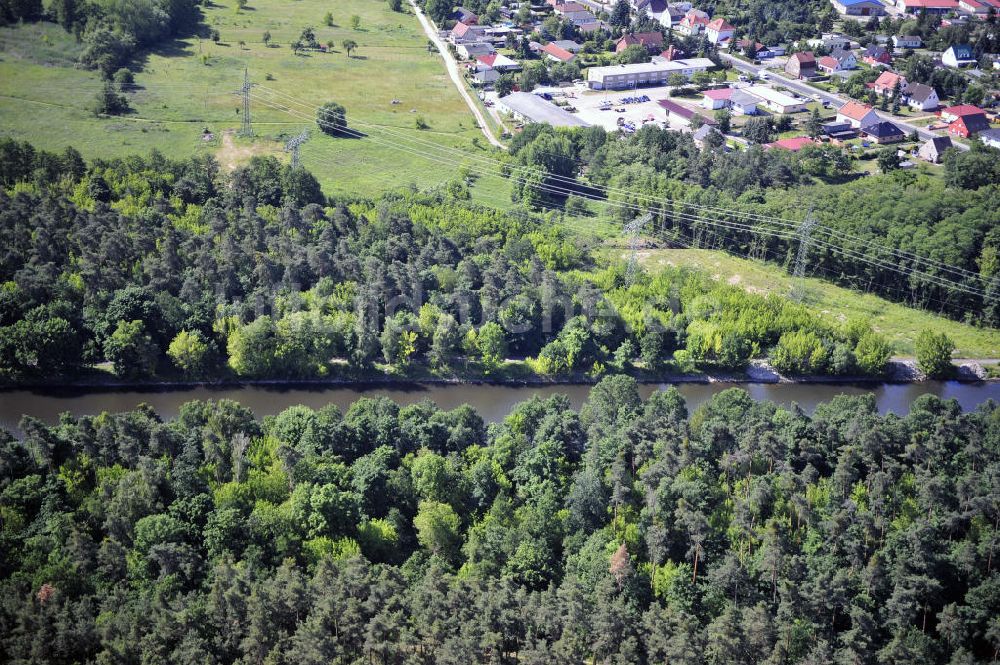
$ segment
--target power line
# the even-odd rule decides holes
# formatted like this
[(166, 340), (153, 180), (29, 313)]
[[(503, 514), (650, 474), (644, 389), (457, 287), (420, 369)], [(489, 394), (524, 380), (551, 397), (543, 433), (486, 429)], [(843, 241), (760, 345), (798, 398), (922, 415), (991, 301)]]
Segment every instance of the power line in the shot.
[(626, 276), (626, 284), (631, 285), (634, 281), (638, 266), (638, 258), (637, 254), (640, 242), (640, 236), (645, 225), (654, 219), (652, 213), (648, 213), (640, 217), (636, 218), (624, 226), (623, 234), (627, 235), (629, 239), (630, 258), (627, 265)]
[[(895, 257), (890, 265), (897, 266), (900, 259), (905, 259), (967, 279), (983, 282), (982, 276), (977, 273), (936, 261), (932, 259), (893, 248), (886, 247), (867, 239), (844, 233), (838, 230), (822, 227), (817, 224), (814, 231), (823, 235), (830, 241), (838, 241), (853, 240), (867, 249), (873, 249), (879, 252), (886, 252)], [(605, 192), (609, 199), (611, 192), (620, 193), (634, 200), (645, 200), (660, 205), (674, 206), (679, 205), (716, 214), (734, 215), (788, 229), (796, 233), (802, 222), (712, 206), (666, 199), (659, 199), (652, 195), (639, 193), (620, 188), (595, 185), (587, 185), (592, 189)], [(484, 156), (468, 156), (457, 149), (430, 142), (406, 135), (405, 140), (424, 144), (430, 149), (440, 152), (460, 153), (465, 157), (482, 162), (486, 161), (497, 163), (492, 158)], [(580, 185), (575, 179), (555, 174), (546, 174), (547, 179), (569, 183), (574, 188)], [(265, 87), (268, 93), (281, 96), (303, 106), (310, 105), (291, 95)], [(376, 126), (362, 121), (353, 121), (356, 126)], [(404, 136), (387, 128), (380, 127), (384, 132), (400, 136)], [(840, 253), (846, 256), (856, 256), (849, 250), (841, 249)]]
[(287, 141), (285, 147), (285, 151), (291, 153), (291, 161), (290, 165), (292, 169), (298, 168), (299, 164), (299, 152), (300, 146), (308, 140), (309, 136), (308, 130), (304, 130), (303, 132)]
[[(890, 270), (924, 280), (932, 285), (955, 290), (980, 297), (985, 296), (983, 292), (963, 284), (951, 281), (941, 276), (898, 265), (875, 260), (831, 244), (817, 241), (816, 245), (827, 250), (882, 269)], [(772, 236), (788, 240), (796, 238), (791, 234), (735, 222), (708, 218), (702, 215), (664, 210), (664, 214), (696, 224), (705, 224), (722, 228)], [(559, 187), (557, 183), (544, 182), (537, 186), (540, 190), (559, 195), (573, 194), (608, 205), (637, 210), (646, 213), (646, 209), (634, 204), (603, 199), (575, 189), (578, 183), (574, 183), (574, 188)], [(338, 131), (360, 138), (364, 138), (415, 154), (429, 160), (449, 165), (458, 164), (454, 158), (430, 155), (411, 145), (406, 150), (396, 141), (383, 141), (344, 126), (337, 126)], [(269, 106), (303, 118), (309, 117), (302, 112), (271, 100), (265, 100)], [(504, 165), (489, 159), (491, 166), (537, 174), (541, 172), (528, 167)], [(495, 177), (494, 173), (463, 163), (466, 168)], [(434, 150), (453, 151), (437, 144), (430, 144)], [(404, 141), (421, 142), (408, 136), (395, 135)], [(461, 153), (464, 158), (478, 159)]]
[(238, 135), (244, 137), (253, 137), (253, 131), (251, 117), (251, 93), (253, 85), (250, 80), (247, 67), (244, 72), (244, 81), (240, 91), (242, 98), (242, 106), (243, 108), (241, 129)]

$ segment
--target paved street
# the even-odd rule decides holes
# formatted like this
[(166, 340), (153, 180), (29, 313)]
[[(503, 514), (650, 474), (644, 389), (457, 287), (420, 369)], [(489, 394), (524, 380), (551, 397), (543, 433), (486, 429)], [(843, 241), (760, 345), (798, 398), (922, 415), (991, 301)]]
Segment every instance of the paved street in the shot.
[[(768, 68), (768, 79), (800, 94), (806, 96), (818, 95), (822, 100), (830, 103), (835, 109), (852, 100), (845, 96), (824, 91), (799, 80), (789, 78)], [(890, 114), (876, 111), (881, 118), (892, 122), (908, 133), (916, 131), (919, 137), (923, 140), (946, 135), (944, 133), (934, 132), (922, 127), (917, 126)], [(752, 64), (728, 54), (720, 53), (721, 57), (732, 64), (735, 68), (744, 73), (756, 75), (761, 70), (763, 66)], [(958, 142), (952, 142), (958, 150), (968, 150), (968, 147)]]

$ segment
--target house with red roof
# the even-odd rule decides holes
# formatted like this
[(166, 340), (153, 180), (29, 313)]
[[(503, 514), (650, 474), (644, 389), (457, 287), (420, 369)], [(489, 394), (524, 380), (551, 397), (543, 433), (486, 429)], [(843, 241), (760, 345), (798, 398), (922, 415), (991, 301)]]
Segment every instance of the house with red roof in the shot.
[(661, 52), (659, 56), (661, 58), (668, 62), (680, 59), (684, 57), (684, 51), (671, 44), (667, 49)]
[(494, 54), (479, 56), (476, 58), (477, 68), (487, 67), (501, 72), (512, 71), (516, 71), (521, 69), (520, 63), (502, 54), (494, 53)]
[(883, 71), (875, 81), (869, 85), (878, 95), (892, 95), (898, 83), (901, 92), (905, 92), (908, 84), (906, 77), (890, 71)]
[(970, 138), (976, 134), (990, 129), (990, 124), (985, 114), (979, 114), (964, 116), (959, 118), (948, 125), (947, 130), (951, 134), (965, 138)]
[(565, 63), (570, 63), (576, 58), (575, 54), (552, 43), (547, 43), (540, 50), (545, 53), (547, 57), (555, 61)]
[(692, 36), (700, 34), (704, 32), (710, 20), (709, 16), (706, 12), (696, 9), (690, 9), (685, 15), (676, 28), (678, 32), (685, 35)]
[(776, 148), (796, 152), (809, 145), (813, 145), (816, 143), (809, 137), (801, 136), (803, 137), (794, 137), (782, 139), (764, 145), (765, 148), (770, 149)]
[(701, 103), (702, 107), (712, 110), (722, 109), (727, 107), (734, 91), (733, 88), (726, 87), (726, 88), (707, 90), (702, 93), (703, 97)]
[(478, 25), (471, 25), (459, 22), (455, 24), (449, 35), (449, 40), (456, 45), (461, 44), (477, 42), (485, 40), (486, 28)]
[(965, 13), (970, 14), (979, 19), (984, 19), (988, 17), (991, 7), (995, 13), (1000, 13), (1000, 0), (958, 0), (959, 10)]
[(946, 108), (941, 111), (941, 118), (949, 123), (947, 130), (951, 134), (965, 138), (969, 138), (980, 132), (990, 129), (990, 124), (984, 111), (978, 107), (966, 104)]
[(872, 125), (880, 121), (879, 116), (871, 106), (855, 101), (851, 101), (838, 109), (836, 121), (840, 123), (848, 123), (856, 129)]
[(734, 35), (735, 27), (729, 24), (722, 18), (716, 18), (705, 25), (705, 33), (706, 37), (710, 43), (718, 45), (731, 39)]
[(941, 110), (940, 117), (947, 122), (952, 122), (962, 117), (981, 114), (985, 115), (985, 111), (977, 106), (969, 104), (963, 104), (947, 107)]
[(630, 46), (636, 45), (643, 46), (648, 52), (655, 53), (662, 51), (663, 47), (663, 35), (659, 32), (646, 32), (642, 33), (630, 33), (622, 36), (615, 45), (615, 53), (620, 53), (626, 50)]
[(869, 45), (863, 53), (862, 60), (866, 63), (872, 66), (884, 65), (888, 65), (892, 63), (893, 59), (891, 52), (883, 46)]
[(959, 5), (958, 0), (899, 0), (897, 5), (906, 13), (915, 15), (924, 12), (931, 14), (938, 14), (942, 15), (957, 11)]

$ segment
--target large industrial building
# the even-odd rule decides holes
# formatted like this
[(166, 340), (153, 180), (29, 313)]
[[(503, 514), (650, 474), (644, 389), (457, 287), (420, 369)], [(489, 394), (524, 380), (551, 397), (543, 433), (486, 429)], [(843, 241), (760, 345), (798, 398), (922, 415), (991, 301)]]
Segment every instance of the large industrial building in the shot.
[(716, 66), (714, 62), (707, 58), (693, 58), (689, 59), (595, 67), (588, 69), (587, 81), (590, 88), (597, 90), (618, 90), (643, 87), (666, 85), (669, 77), (675, 74), (681, 74), (689, 79), (696, 72), (709, 70)]
[(519, 120), (528, 123), (546, 123), (556, 127), (586, 127), (590, 125), (576, 116), (535, 94), (523, 92), (515, 92), (499, 99), (496, 107), (502, 112), (510, 114)]

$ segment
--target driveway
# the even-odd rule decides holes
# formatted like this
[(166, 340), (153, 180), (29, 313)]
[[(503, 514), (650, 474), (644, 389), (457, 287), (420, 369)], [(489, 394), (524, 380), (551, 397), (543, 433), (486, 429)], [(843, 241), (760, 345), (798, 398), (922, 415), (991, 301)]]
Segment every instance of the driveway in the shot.
[(434, 44), (443, 58), (450, 77), (476, 119), (481, 130), (491, 144), (502, 149), (506, 149), (505, 145), (494, 135), (487, 121), (479, 107), (466, 88), (459, 66), (438, 34), (433, 24), (426, 16), (414, 0), (409, 1), (427, 36)]
[[(776, 83), (807, 97), (819, 96), (821, 100), (829, 102), (834, 108), (839, 108), (853, 99), (834, 93), (827, 92), (802, 81), (789, 78), (772, 70), (768, 70), (768, 82)], [(890, 114), (876, 111), (880, 118), (894, 123), (908, 133), (915, 131), (922, 140), (945, 136), (945, 134), (930, 131), (925, 128), (917, 126)], [(762, 66), (752, 64), (728, 54), (721, 53), (721, 57), (732, 64), (735, 68), (744, 73), (756, 75)], [(968, 150), (968, 146), (953, 140), (953, 146), (960, 150)]]

